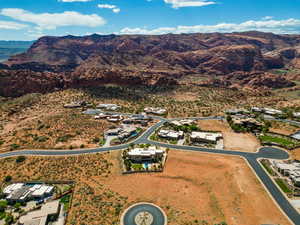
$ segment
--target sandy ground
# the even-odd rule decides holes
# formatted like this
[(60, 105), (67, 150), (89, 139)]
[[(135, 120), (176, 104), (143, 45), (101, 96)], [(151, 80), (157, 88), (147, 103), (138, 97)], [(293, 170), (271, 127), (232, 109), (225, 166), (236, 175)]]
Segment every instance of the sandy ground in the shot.
[(124, 196), (128, 197), (128, 201), (133, 202), (145, 201), (154, 203), (166, 210), (170, 224), (175, 225), (182, 225), (184, 221), (205, 220), (210, 224), (219, 223), (224, 220), (229, 224), (241, 224), (245, 225), (264, 224), (290, 224), (270, 198), (269, 196), (243, 159), (236, 157), (232, 157), (200, 153), (176, 151), (170, 151), (165, 170), (163, 173), (151, 174), (120, 175), (119, 168), (115, 168), (115, 170), (109, 178), (105, 178), (100, 181), (106, 187)]
[(295, 149), (289, 152), (291, 152), (291, 157), (296, 160), (300, 160), (300, 148), (296, 148), (298, 149)]
[(171, 97), (178, 101), (196, 101), (198, 98), (198, 94), (193, 92), (179, 92), (175, 91), (170, 94), (169, 93), (169, 97)]
[(219, 121), (213, 120), (204, 120), (202, 121), (198, 121), (198, 124), (201, 129), (211, 131), (218, 131), (222, 132), (224, 140), (224, 149), (251, 152), (255, 152), (260, 146), (260, 144), (256, 137), (252, 134), (248, 133), (237, 133), (233, 132), (226, 122)]

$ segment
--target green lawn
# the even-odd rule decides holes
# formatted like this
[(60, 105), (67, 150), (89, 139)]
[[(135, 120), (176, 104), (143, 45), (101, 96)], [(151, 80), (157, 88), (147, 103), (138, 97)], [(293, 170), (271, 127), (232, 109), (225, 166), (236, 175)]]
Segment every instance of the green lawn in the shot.
[(131, 165), (132, 169), (137, 170), (143, 170), (144, 168), (142, 164), (133, 164)]
[(287, 193), (291, 193), (292, 192), (289, 188), (287, 184), (282, 179), (278, 178), (276, 178), (275, 181), (279, 186), (283, 192)]
[(261, 162), (261, 163), (263, 166), (271, 176), (275, 175), (275, 173), (266, 162), (262, 161)]
[(71, 194), (67, 194), (69, 195), (66, 195), (60, 199), (60, 204), (61, 202), (64, 206), (64, 209), (67, 211), (69, 209), (71, 197)]
[(267, 135), (262, 135), (264, 136), (259, 136), (259, 139), (263, 142), (272, 143), (276, 143), (288, 148), (292, 148), (297, 146), (298, 145), (300, 144), (296, 141), (293, 141), (293, 140), (287, 137), (282, 137)]

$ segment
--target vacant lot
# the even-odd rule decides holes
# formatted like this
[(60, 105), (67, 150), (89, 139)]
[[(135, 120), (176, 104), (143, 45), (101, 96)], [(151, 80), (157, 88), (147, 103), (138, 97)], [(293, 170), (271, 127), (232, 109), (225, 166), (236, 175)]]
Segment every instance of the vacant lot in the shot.
[(272, 121), (271, 124), (271, 126), (270, 131), (276, 133), (284, 135), (290, 135), (298, 131), (299, 129), (300, 131), (300, 127), (294, 126), (287, 123), (280, 122), (276, 121)]
[(213, 120), (205, 120), (201, 121), (197, 121), (199, 126), (202, 130), (214, 131), (218, 131), (222, 132), (224, 139), (224, 148), (228, 150), (233, 150), (251, 152), (255, 152), (260, 146), (260, 144), (256, 137), (252, 134), (248, 133), (235, 133), (229, 126), (226, 122), (219, 121)]
[(168, 215), (169, 223), (173, 225), (181, 225), (188, 221), (203, 220), (209, 224), (213, 224), (225, 221), (229, 224), (241, 224), (245, 225), (262, 224), (289, 224), (289, 223), (274, 204), (255, 176), (242, 159), (235, 157), (231, 157), (180, 151), (170, 151), (164, 173), (149, 174), (120, 175), (117, 167), (110, 177), (102, 178), (100, 183), (103, 183), (105, 187), (127, 197), (129, 202), (149, 201), (154, 203), (165, 209)]

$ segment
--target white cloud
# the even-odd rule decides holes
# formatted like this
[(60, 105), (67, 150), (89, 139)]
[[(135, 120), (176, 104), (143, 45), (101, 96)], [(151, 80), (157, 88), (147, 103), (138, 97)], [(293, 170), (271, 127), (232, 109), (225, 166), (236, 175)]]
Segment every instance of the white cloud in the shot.
[(202, 25), (188, 26), (166, 27), (162, 27), (154, 29), (136, 28), (126, 28), (122, 29), (119, 33), (124, 34), (152, 34), (154, 35), (170, 33), (199, 33), (222, 32), (239, 32), (253, 30), (268, 32), (281, 33), (300, 33), (300, 19), (288, 19), (286, 20), (264, 20), (256, 21), (252, 20), (244, 22), (239, 24), (231, 23), (221, 23), (214, 25)]
[(60, 2), (87, 2), (92, 1), (94, 0), (57, 0)]
[(120, 11), (120, 7), (119, 9), (116, 5), (104, 4), (98, 4), (98, 8), (110, 9), (115, 13), (119, 13)]
[(261, 19), (263, 20), (270, 20), (274, 18), (271, 16), (266, 16)]
[(37, 25), (39, 29), (56, 29), (57, 27), (68, 26), (78, 26), (95, 27), (103, 25), (107, 22), (104, 19), (96, 14), (85, 15), (74, 11), (66, 11), (62, 13), (44, 13), (38, 14), (27, 11), (22, 9), (14, 8), (7, 8), (0, 11), (0, 15), (2, 15), (24, 22), (32, 23)]
[(120, 12), (120, 8), (114, 8), (112, 11), (115, 13), (119, 13)]
[(0, 29), (5, 29), (16, 30), (20, 30), (28, 27), (28, 25), (18, 23), (10, 21), (0, 21)]
[(170, 4), (171, 4), (173, 8), (190, 7), (199, 7), (215, 4), (217, 3), (213, 1), (203, 0), (164, 0), (165, 3)]
[(35, 39), (37, 39), (41, 37), (47, 35), (41, 31), (37, 30), (33, 30), (29, 29), (26, 34), (28, 37)]

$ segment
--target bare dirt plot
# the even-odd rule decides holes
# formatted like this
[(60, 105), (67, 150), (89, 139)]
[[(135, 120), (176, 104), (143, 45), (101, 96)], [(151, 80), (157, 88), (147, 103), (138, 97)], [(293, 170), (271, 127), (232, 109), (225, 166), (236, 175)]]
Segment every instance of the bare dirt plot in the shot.
[(271, 126), (270, 131), (276, 133), (284, 135), (291, 135), (300, 130), (300, 127), (295, 126), (287, 124), (287, 123), (280, 122), (276, 121), (272, 121), (271, 124), (272, 128)]
[(170, 150), (168, 159), (164, 173), (121, 175), (118, 171), (118, 167), (113, 171), (111, 176), (106, 178), (101, 178), (100, 182), (108, 189), (127, 197), (129, 202), (138, 202), (145, 201), (154, 203), (162, 207), (166, 211), (170, 224), (174, 225), (193, 224), (199, 223), (188, 223), (188, 221), (205, 221), (209, 224), (219, 223), (224, 220), (229, 224), (241, 224), (245, 225), (262, 224), (290, 224), (277, 207), (272, 201), (267, 193), (243, 159), (236, 157), (232, 157), (200, 153), (177, 151)]
[(183, 102), (190, 101), (195, 101), (199, 98), (198, 97), (197, 93), (193, 92), (180, 92), (174, 91), (174, 92), (168, 95), (168, 97), (172, 97), (174, 99), (178, 101), (185, 101)]
[(296, 148), (298, 149), (295, 149), (289, 152), (291, 152), (291, 157), (296, 160), (300, 160), (300, 148)]
[(248, 133), (235, 133), (229, 126), (226, 122), (219, 121), (213, 120), (200, 120), (202, 121), (198, 121), (198, 125), (202, 130), (213, 131), (218, 131), (222, 132), (224, 140), (224, 148), (228, 150), (233, 150), (251, 152), (255, 152), (260, 146), (260, 144), (256, 137), (252, 134)]

